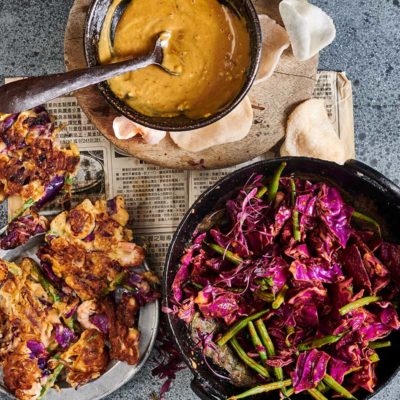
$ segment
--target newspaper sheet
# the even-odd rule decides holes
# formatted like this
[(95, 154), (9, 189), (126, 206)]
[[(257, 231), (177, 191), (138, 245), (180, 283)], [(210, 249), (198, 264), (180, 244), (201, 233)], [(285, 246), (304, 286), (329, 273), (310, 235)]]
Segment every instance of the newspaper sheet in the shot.
[[(249, 163), (278, 156), (279, 147), (260, 157), (247, 163), (226, 169), (206, 171), (186, 171), (165, 169), (145, 163), (133, 157), (122, 153), (103, 137), (99, 131), (89, 121), (79, 106), (75, 97), (69, 96), (59, 98), (47, 104), (48, 111), (56, 117), (58, 122), (67, 126), (60, 135), (61, 143), (75, 142), (79, 145), (81, 153), (81, 166), (73, 186), (73, 202), (77, 203), (86, 198), (93, 200), (104, 197), (110, 198), (116, 195), (123, 195), (131, 218), (130, 224), (134, 227), (136, 236), (149, 245), (148, 261), (153, 270), (161, 274), (167, 249), (175, 229), (189, 207), (204, 190), (229, 173)], [(347, 79), (344, 73), (322, 71), (318, 73), (318, 79), (314, 94), (315, 98), (324, 98), (329, 116), (338, 134), (346, 144), (348, 158), (354, 158), (354, 134), (353, 111), (351, 82)], [(43, 212), (53, 215), (57, 210), (57, 201)], [(9, 219), (15, 214), (16, 205), (9, 201)]]

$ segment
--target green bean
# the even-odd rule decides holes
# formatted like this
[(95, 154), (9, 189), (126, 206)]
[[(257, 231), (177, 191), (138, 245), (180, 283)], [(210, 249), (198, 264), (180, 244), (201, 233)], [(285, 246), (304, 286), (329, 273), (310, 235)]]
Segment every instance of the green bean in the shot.
[(378, 232), (379, 236), (381, 236), (381, 230), (380, 225), (377, 221), (370, 217), (359, 212), (355, 211), (353, 211), (352, 216), (352, 218), (357, 220), (360, 221), (368, 223), (374, 227)]
[(21, 209), (19, 209), (17, 214), (14, 216), (13, 221), (22, 216), (26, 210), (32, 207), (35, 203), (35, 201), (31, 198), (29, 198), (23, 205)]
[(379, 355), (376, 353), (374, 354), (372, 354), (369, 358), (371, 362), (371, 363), (375, 363), (380, 361)]
[(73, 185), (74, 181), (74, 177), (69, 175), (67, 175), (65, 179), (65, 184), (71, 186)]
[(283, 303), (284, 302), (286, 293), (288, 289), (288, 285), (284, 285), (276, 297), (275, 301), (272, 304), (272, 308), (275, 310), (280, 308), (280, 307)]
[(325, 393), (328, 389), (325, 384), (321, 381), (320, 381), (317, 386), (316, 389), (322, 393)]
[(364, 367), (355, 367), (350, 369), (344, 373), (344, 376), (346, 376), (355, 372), (361, 371), (360, 370)]
[(57, 291), (53, 285), (43, 277), (39, 279), (41, 284), (49, 294), (53, 301), (53, 303), (59, 302), (61, 299), (57, 292)]
[(293, 209), (292, 214), (293, 235), (296, 241), (300, 241), (301, 239), (301, 235), (299, 223), (299, 213), (296, 209), (295, 211), (296, 197), (296, 187), (295, 182), (293, 178), (290, 178), (291, 196), (291, 201)]
[(283, 373), (283, 369), (280, 367), (274, 367), (273, 370), (274, 370), (274, 374), (278, 380), (283, 380), (284, 376)]
[(20, 276), (22, 275), (22, 271), (21, 268), (14, 263), (12, 262), (10, 262), (7, 264), (8, 270), (12, 275), (16, 276)]
[(249, 321), (252, 321), (258, 319), (267, 313), (270, 310), (264, 310), (249, 316), (238, 322), (223, 335), (217, 342), (218, 346), (223, 346), (239, 332), (244, 328), (246, 327)]
[(57, 290), (44, 276), (37, 265), (32, 263), (32, 270), (37, 276), (37, 278), (40, 284), (47, 293), (54, 303), (58, 302), (62, 299), (59, 295)]
[(391, 341), (382, 341), (380, 342), (373, 342), (369, 344), (369, 347), (372, 349), (377, 349), (389, 347), (391, 346)]
[(286, 331), (285, 343), (287, 347), (290, 347), (291, 345), (289, 337), (294, 333), (295, 333), (295, 330), (293, 326), (287, 326)]
[(204, 286), (195, 282), (192, 281), (190, 282), (192, 286), (194, 286), (197, 290), (201, 290), (205, 287)]
[(248, 325), (248, 326), (251, 338), (254, 346), (259, 355), (262, 362), (266, 361), (267, 359), (267, 354), (265, 348), (262, 343), (259, 337), (253, 322), (249, 320)]
[(298, 346), (298, 350), (301, 351), (305, 351), (322, 347), (326, 345), (335, 343), (339, 341), (344, 335), (345, 334), (342, 334), (338, 335), (331, 335), (316, 339), (301, 343)]
[(339, 309), (339, 314), (343, 316), (352, 311), (356, 309), (367, 305), (371, 303), (381, 301), (381, 297), (375, 296), (368, 296), (355, 301), (348, 304)]
[(234, 349), (241, 360), (248, 366), (254, 370), (259, 374), (264, 377), (269, 378), (270, 376), (268, 370), (263, 366), (254, 361), (252, 358), (250, 358), (240, 345), (235, 337), (230, 340), (231, 345)]
[[(256, 279), (255, 281), (259, 286), (261, 291), (267, 291), (271, 289), (272, 286), (273, 288), (274, 283), (272, 277), (263, 277), (265, 278)], [(275, 300), (275, 295), (274, 298)]]
[(268, 192), (268, 200), (271, 204), (275, 199), (278, 191), (280, 178), (283, 171), (287, 164), (286, 162), (282, 162), (276, 171), (269, 185)]
[(114, 279), (110, 284), (110, 290), (114, 290), (123, 283), (124, 280), (127, 275), (127, 272), (125, 271), (121, 271), (123, 272), (118, 273)]
[[(270, 357), (275, 356), (275, 348), (263, 320), (262, 319), (258, 319), (255, 324), (257, 328), (260, 335), (261, 340), (263, 344), (266, 349), (267, 355)], [(276, 378), (280, 381), (284, 380), (283, 379), (283, 369), (280, 367), (275, 367), (273, 368)]]
[(310, 389), (306, 391), (316, 400), (328, 400), (319, 390), (315, 389)]
[(64, 322), (67, 327), (73, 331), (74, 331), (75, 327), (74, 326), (74, 318), (72, 317), (68, 318), (63, 318)]
[(270, 337), (263, 320), (262, 319), (258, 319), (255, 323), (257, 327), (262, 342), (266, 349), (268, 356), (275, 356), (275, 348), (273, 343)]
[(36, 202), (31, 198), (29, 199), (24, 203), (23, 207), (23, 211), (25, 211), (29, 208), (33, 206), (32, 205)]
[(286, 379), (288, 380), (275, 382), (263, 385), (257, 386), (242, 393), (238, 395), (232, 396), (227, 400), (237, 400), (252, 396), (263, 393), (269, 392), (275, 390), (281, 389), (292, 384), (292, 383), (291, 379)]
[(263, 291), (256, 291), (255, 294), (255, 296), (266, 302), (271, 303), (275, 300), (275, 296), (271, 293), (270, 293)]
[(206, 245), (216, 252), (222, 255), (225, 260), (225, 258), (229, 261), (236, 265), (238, 265), (243, 262), (243, 259), (232, 252), (228, 250), (227, 250), (220, 246), (216, 244), (208, 243), (206, 243)]
[(349, 391), (340, 384), (333, 378), (329, 375), (327, 373), (323, 379), (323, 382), (329, 387), (335, 391), (343, 397), (347, 399), (350, 399), (357, 400)]
[(290, 178), (289, 180), (290, 184), (291, 194), (291, 203), (292, 207), (294, 207), (296, 203), (296, 187), (295, 182), (293, 178)]
[(294, 388), (292, 387), (290, 388), (286, 388), (286, 397), (289, 397), (293, 395), (294, 393)]
[[(102, 296), (105, 296), (114, 291), (119, 286), (121, 286), (124, 280), (127, 275), (127, 271), (123, 271), (119, 273), (118, 273), (112, 282), (109, 283), (108, 287), (104, 288), (101, 293)], [(133, 291), (133, 289), (127, 286), (123, 286), (128, 290)]]
[(38, 400), (42, 400), (48, 391), (55, 383), (58, 377), (63, 370), (64, 369), (64, 365), (63, 364), (59, 364), (54, 370), (46, 382), (44, 386), (43, 385), (38, 399)]
[(293, 230), (293, 236), (296, 241), (300, 241), (301, 239), (301, 234), (299, 222), (299, 213), (297, 210), (293, 210), (292, 218)]
[(258, 191), (256, 195), (256, 198), (261, 198), (266, 194), (268, 190), (267, 187), (263, 186), (258, 190)]

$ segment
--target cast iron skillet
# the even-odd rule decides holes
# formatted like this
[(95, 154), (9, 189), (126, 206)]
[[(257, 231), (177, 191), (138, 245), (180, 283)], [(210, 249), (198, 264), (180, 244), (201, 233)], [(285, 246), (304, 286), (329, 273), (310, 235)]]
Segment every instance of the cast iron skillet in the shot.
[[(230, 103), (216, 113), (208, 117), (200, 119), (193, 120), (183, 116), (171, 118), (159, 117), (151, 117), (141, 114), (130, 107), (116, 96), (111, 90), (107, 82), (99, 83), (97, 87), (111, 105), (128, 118), (143, 125), (154, 129), (166, 131), (183, 131), (197, 129), (213, 123), (217, 121), (232, 111), (243, 99), (250, 89), (256, 76), (261, 56), (261, 47), (262, 43), (261, 30), (257, 14), (251, 0), (217, 0), (221, 3), (229, 7), (241, 16), (246, 22), (250, 38), (250, 64), (243, 87), (235, 99)], [(84, 40), (85, 54), (88, 66), (92, 67), (98, 64), (98, 43), (104, 19), (113, 0), (94, 0), (88, 13)], [(134, 0), (124, 0), (122, 3), (126, 6), (129, 2)], [(221, 54), (221, 63), (223, 62), (223, 58)]]
[[(347, 161), (344, 166), (330, 162), (309, 158), (286, 157), (286, 158), (263, 161), (245, 167), (227, 176), (203, 193), (186, 214), (176, 231), (169, 248), (163, 278), (163, 288), (164, 304), (171, 306), (169, 299), (172, 283), (178, 267), (180, 258), (189, 242), (196, 227), (210, 212), (219, 208), (237, 189), (242, 187), (252, 174), (263, 174), (271, 176), (279, 164), (283, 161), (287, 161), (287, 166), (284, 171), (284, 176), (293, 173), (299, 177), (309, 177), (336, 185), (341, 191), (345, 199), (360, 210), (368, 211), (384, 225), (385, 238), (399, 243), (400, 237), (389, 233), (399, 232), (398, 226), (400, 219), (400, 188), (378, 172), (360, 162), (353, 160)], [(225, 399), (231, 395), (239, 393), (244, 389), (237, 388), (215, 376), (204, 364), (202, 356), (199, 351), (195, 349), (186, 325), (169, 313), (166, 318), (173, 339), (183, 359), (191, 370), (194, 376), (191, 386), (193, 391), (203, 400)], [(400, 370), (400, 361), (396, 355), (400, 353), (400, 331), (391, 335), (392, 347), (379, 352), (381, 359), (377, 367), (378, 383), (377, 391), (388, 385), (392, 379)], [(357, 396), (358, 400), (365, 400), (373, 397), (367, 393), (358, 392)], [(271, 399), (276, 398), (274, 394), (264, 394), (263, 399)], [(375, 214), (374, 210), (380, 212)]]

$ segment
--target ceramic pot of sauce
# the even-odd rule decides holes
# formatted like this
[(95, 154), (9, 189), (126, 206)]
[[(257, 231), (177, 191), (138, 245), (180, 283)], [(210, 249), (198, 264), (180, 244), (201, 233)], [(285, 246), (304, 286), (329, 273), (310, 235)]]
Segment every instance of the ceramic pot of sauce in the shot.
[[(261, 31), (257, 14), (250, 0), (95, 0), (89, 11), (86, 25), (85, 42), (86, 59), (89, 66), (111, 63), (146, 54), (151, 50), (158, 35), (162, 32), (169, 32), (171, 36), (164, 60), (178, 75), (170, 75), (155, 65), (118, 77), (97, 86), (109, 103), (123, 115), (140, 124), (155, 129), (167, 131), (184, 131), (201, 128), (215, 122), (233, 110), (248, 93), (256, 76), (261, 55)], [(119, 11), (120, 16), (117, 20), (114, 15)]]

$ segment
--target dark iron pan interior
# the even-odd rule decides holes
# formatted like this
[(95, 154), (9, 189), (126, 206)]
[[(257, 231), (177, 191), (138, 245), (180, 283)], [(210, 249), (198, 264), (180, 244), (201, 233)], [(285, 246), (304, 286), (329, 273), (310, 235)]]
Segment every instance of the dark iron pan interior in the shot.
[[(246, 75), (246, 80), (242, 89), (235, 99), (224, 108), (209, 117), (195, 120), (190, 119), (182, 115), (174, 118), (156, 117), (151, 117), (141, 114), (130, 107), (115, 95), (111, 90), (107, 82), (99, 83), (97, 87), (111, 105), (128, 118), (143, 125), (154, 129), (168, 131), (183, 131), (197, 129), (206, 126), (219, 120), (233, 110), (243, 99), (251, 88), (257, 73), (261, 55), (261, 30), (257, 14), (251, 0), (218, 0), (222, 3), (230, 7), (242, 16), (246, 22), (250, 37), (250, 66)], [(105, 17), (113, 0), (94, 0), (88, 13), (84, 41), (85, 55), (88, 66), (92, 67), (98, 64), (98, 42)]]
[[(167, 306), (171, 306), (169, 299), (172, 283), (179, 264), (179, 260), (188, 244), (197, 225), (212, 211), (217, 209), (239, 188), (244, 184), (253, 173), (271, 176), (282, 160), (289, 162), (283, 175), (293, 173), (299, 177), (307, 177), (335, 184), (342, 192), (346, 200), (362, 211), (370, 211), (379, 210), (379, 221), (383, 223), (385, 239), (400, 242), (400, 237), (393, 234), (398, 231), (398, 226), (400, 219), (400, 189), (385, 177), (364, 164), (350, 159), (343, 167), (330, 162), (308, 158), (288, 158), (263, 161), (243, 168), (224, 178), (204, 193), (200, 197), (187, 213), (177, 229), (169, 248), (164, 272), (163, 283), (164, 302)], [(204, 364), (201, 353), (195, 349), (186, 325), (171, 314), (167, 314), (167, 323), (176, 345), (185, 361), (194, 375), (192, 383), (192, 389), (202, 400), (217, 399), (225, 399), (231, 395), (239, 393), (244, 389), (237, 388), (215, 376)], [(378, 365), (378, 391), (387, 385), (400, 369), (400, 360), (395, 355), (400, 353), (400, 332), (396, 332), (391, 335), (392, 347), (380, 350), (381, 361)], [(362, 400), (370, 398), (371, 394), (358, 392), (357, 399)], [(260, 396), (264, 399), (277, 399), (276, 394), (272, 394)]]

